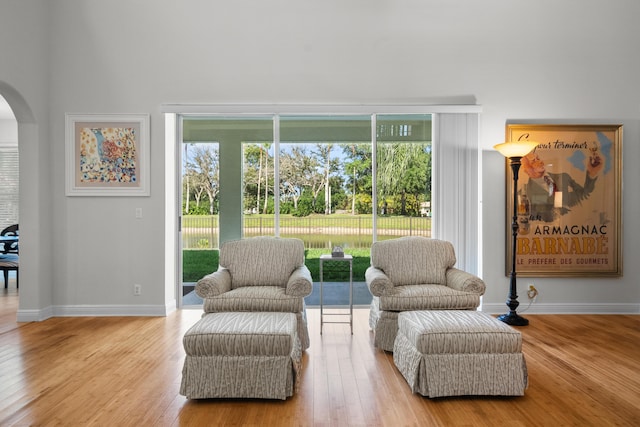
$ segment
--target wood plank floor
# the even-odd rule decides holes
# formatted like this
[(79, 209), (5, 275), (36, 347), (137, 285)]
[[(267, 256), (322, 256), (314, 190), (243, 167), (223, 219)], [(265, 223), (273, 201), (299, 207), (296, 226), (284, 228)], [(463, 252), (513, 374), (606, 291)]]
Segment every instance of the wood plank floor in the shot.
[(350, 336), (348, 325), (328, 324), (319, 335), (319, 310), (308, 310), (312, 347), (304, 354), (301, 387), (297, 394), (285, 401), (235, 400), (231, 399), (190, 401), (178, 394), (184, 354), (181, 341), (184, 333), (202, 314), (197, 310), (182, 310), (165, 317), (54, 318), (41, 322), (16, 324), (17, 293), (5, 292), (0, 297), (0, 426), (206, 426), (221, 425), (266, 426), (489, 426), (640, 426), (640, 315), (529, 315), (530, 326), (521, 328), (530, 381), (524, 397), (468, 397), (429, 399), (411, 393), (406, 383), (393, 364), (392, 355), (375, 349), (367, 322), (368, 309), (355, 310), (354, 335)]

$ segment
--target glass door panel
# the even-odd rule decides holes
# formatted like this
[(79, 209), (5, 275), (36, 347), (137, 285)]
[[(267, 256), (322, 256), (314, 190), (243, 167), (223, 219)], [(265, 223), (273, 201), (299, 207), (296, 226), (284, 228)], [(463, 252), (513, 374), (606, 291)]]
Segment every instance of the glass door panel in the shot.
[(280, 217), (280, 236), (285, 237), (296, 237), (304, 240), (306, 248), (327, 254), (335, 246), (341, 246), (348, 254), (350, 249), (368, 249), (372, 241), (371, 220), (371, 116), (281, 116), (280, 122), (279, 167)]
[(431, 237), (431, 178), (432, 120), (431, 115), (377, 115), (376, 134), (377, 146), (376, 150), (377, 168), (377, 215), (376, 220), (377, 240), (391, 239), (402, 236), (415, 235)]
[(242, 238), (243, 231), (242, 170), (241, 163), (243, 147), (247, 142), (262, 141), (272, 142), (273, 124), (271, 116), (264, 118), (222, 116), (184, 117), (182, 128), (182, 175), (182, 252), (183, 306), (196, 305), (203, 303), (194, 293), (195, 282), (218, 268), (219, 244), (226, 238)]

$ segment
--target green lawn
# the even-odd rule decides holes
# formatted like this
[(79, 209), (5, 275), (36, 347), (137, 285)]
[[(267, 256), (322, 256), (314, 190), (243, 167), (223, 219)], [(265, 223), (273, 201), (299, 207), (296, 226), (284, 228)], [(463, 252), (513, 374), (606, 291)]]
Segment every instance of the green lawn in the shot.
[[(218, 250), (185, 250), (183, 253), (183, 282), (195, 282), (207, 274), (208, 274), (218, 269)], [(353, 281), (364, 281), (365, 270), (370, 266), (370, 253), (369, 249), (349, 249), (345, 252), (353, 256)], [(340, 262), (330, 266), (327, 262), (324, 266), (324, 280), (337, 281), (348, 281), (348, 264)], [(330, 253), (325, 249), (309, 249), (305, 251), (305, 263), (311, 272), (314, 282), (319, 281), (319, 259), (320, 255)]]
[[(370, 249), (346, 249), (345, 253), (353, 256), (353, 280), (361, 282), (365, 280), (365, 271), (370, 265)], [(325, 262), (323, 268), (323, 277), (325, 281), (348, 281), (348, 263), (344, 262), (338, 262), (331, 265)], [(326, 249), (307, 249), (305, 252), (305, 263), (311, 273), (314, 282), (319, 282), (319, 261), (320, 255), (331, 253)]]
[(183, 282), (195, 282), (204, 276), (218, 269), (219, 258), (219, 254), (218, 250), (185, 250), (183, 253)]

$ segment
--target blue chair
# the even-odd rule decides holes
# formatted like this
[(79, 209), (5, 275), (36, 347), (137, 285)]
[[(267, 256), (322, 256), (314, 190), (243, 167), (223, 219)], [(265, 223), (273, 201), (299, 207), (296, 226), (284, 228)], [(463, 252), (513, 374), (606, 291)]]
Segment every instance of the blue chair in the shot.
[(17, 240), (19, 234), (19, 227), (17, 223), (6, 228), (0, 232), (0, 236), (16, 236), (16, 241), (4, 242), (0, 252), (0, 270), (2, 270), (4, 274), (4, 280), (5, 288), (8, 288), (9, 271), (16, 271), (16, 283), (19, 288), (19, 244)]
[(7, 227), (0, 232), (0, 237), (15, 237), (15, 240), (8, 242), (3, 242), (1, 247), (0, 252), (5, 254), (10, 253), (19, 253), (19, 245), (18, 241), (19, 233), (19, 224), (14, 224)]
[(5, 288), (8, 288), (9, 271), (16, 271), (16, 286), (19, 287), (19, 271), (19, 256), (14, 254), (0, 255), (0, 270), (3, 270), (4, 274), (4, 282)]

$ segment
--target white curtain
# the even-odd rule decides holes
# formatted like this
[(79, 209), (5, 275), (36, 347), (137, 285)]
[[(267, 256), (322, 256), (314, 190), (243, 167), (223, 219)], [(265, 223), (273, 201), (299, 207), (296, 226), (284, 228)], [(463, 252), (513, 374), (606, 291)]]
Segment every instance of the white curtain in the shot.
[(432, 192), (433, 232), (432, 237), (452, 242), (456, 251), (457, 262), (456, 267), (474, 274), (479, 274), (479, 222), (480, 214), (479, 203), (480, 185), (478, 137), (479, 133), (479, 118), (477, 113), (441, 113), (434, 115), (432, 168), (433, 184)]

